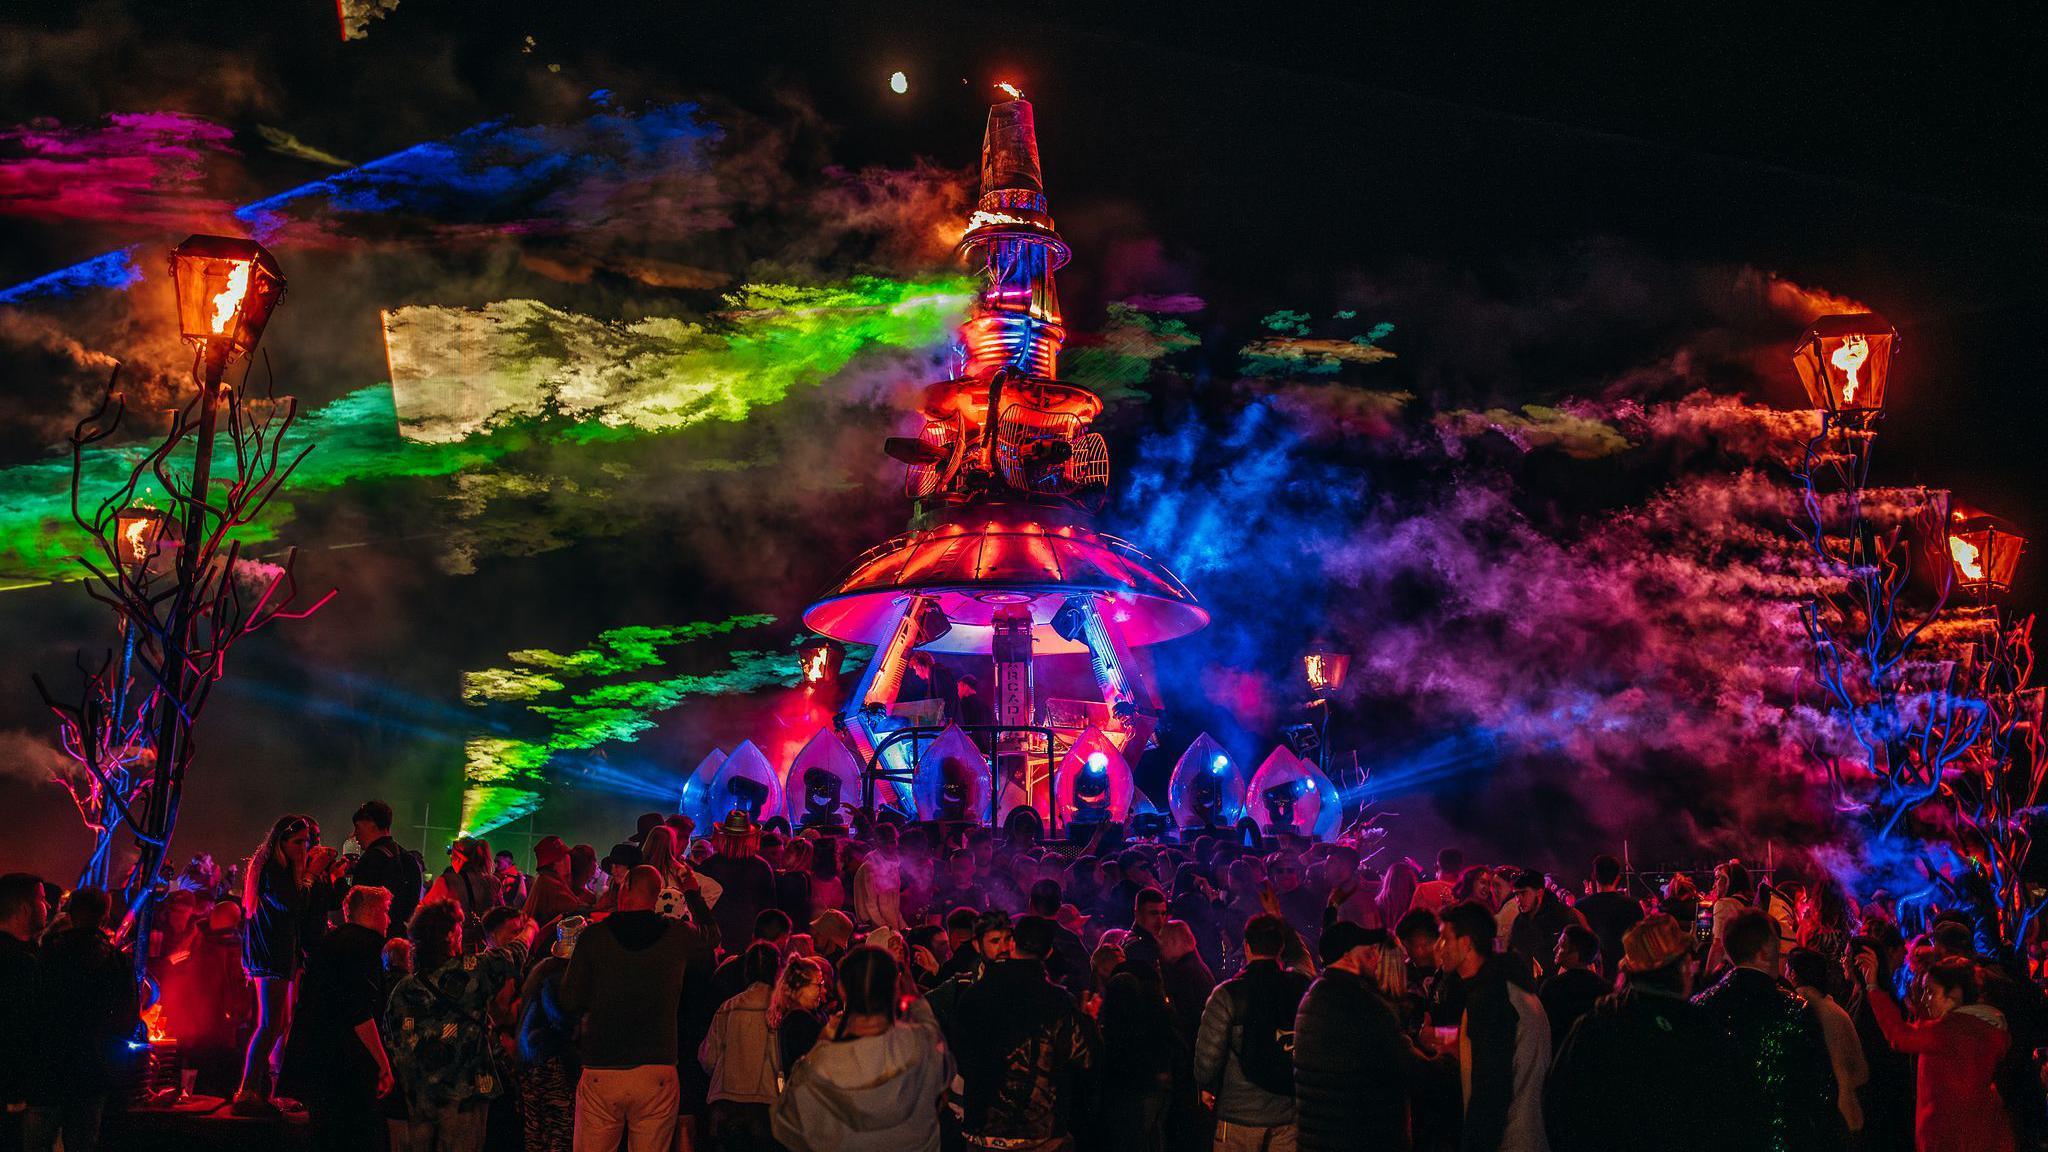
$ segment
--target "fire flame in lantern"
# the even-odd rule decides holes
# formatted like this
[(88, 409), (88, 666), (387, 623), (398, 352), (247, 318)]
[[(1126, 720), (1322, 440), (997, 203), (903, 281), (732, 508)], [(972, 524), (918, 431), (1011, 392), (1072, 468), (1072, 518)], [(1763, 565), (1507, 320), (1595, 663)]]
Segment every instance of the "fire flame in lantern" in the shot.
[(1949, 545), (1952, 558), (1964, 579), (1970, 581), (1981, 581), (1985, 579), (1981, 551), (1978, 547), (1962, 537), (1952, 535), (1949, 539)]
[(994, 86), (1013, 99), (1023, 99), (1025, 95), (1015, 86), (1007, 82), (998, 82)]
[(251, 271), (251, 265), (245, 261), (234, 265), (223, 291), (212, 298), (213, 313), (210, 321), (213, 332), (226, 335), (230, 322), (234, 317), (248, 289)]
[(830, 657), (829, 649), (819, 648), (803, 654), (802, 671), (804, 680), (808, 683), (819, 683), (826, 678)]
[(139, 1015), (146, 1027), (148, 1040), (152, 1043), (159, 1043), (172, 1039), (164, 1020), (165, 1012), (163, 1001), (160, 999)]
[(149, 536), (152, 525), (152, 521), (145, 519), (136, 519), (122, 525), (122, 538), (131, 563), (141, 563), (149, 559)]
[(1868, 358), (1869, 352), (1868, 342), (1863, 335), (1849, 335), (1830, 357), (1832, 365), (1848, 374), (1841, 391), (1841, 399), (1844, 404), (1854, 403), (1860, 385), (1859, 370)]

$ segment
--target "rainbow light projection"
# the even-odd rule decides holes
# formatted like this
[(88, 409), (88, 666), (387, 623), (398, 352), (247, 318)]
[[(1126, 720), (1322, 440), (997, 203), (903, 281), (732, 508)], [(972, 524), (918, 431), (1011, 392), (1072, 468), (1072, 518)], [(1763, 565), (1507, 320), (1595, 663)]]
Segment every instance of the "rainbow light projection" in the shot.
[[(922, 349), (943, 340), (969, 300), (964, 280), (948, 277), (919, 280), (863, 278), (831, 286), (749, 285), (725, 298), (732, 311), (703, 324), (652, 320), (626, 326), (534, 305), (521, 309), (527, 324), (490, 327), (466, 346), (492, 371), (471, 386), (515, 401), (467, 411), (456, 421), (445, 407), (402, 413), (389, 385), (363, 387), (306, 413), (293, 427), (286, 450), (316, 445), (294, 475), (290, 496), (374, 481), (455, 475), (545, 443), (586, 444), (684, 428), (708, 420), (743, 420), (756, 406), (776, 404), (796, 388), (821, 384), (870, 348)], [(59, 458), (0, 470), (0, 590), (77, 577), (81, 541), (68, 515), (70, 460)], [(110, 488), (128, 473), (130, 449), (111, 447), (88, 452), (83, 462), (86, 491)], [(281, 503), (246, 535), (253, 544), (269, 539), (293, 511)], [(401, 342), (392, 353), (393, 364), (422, 364), (427, 357)], [(454, 309), (407, 309), (403, 313), (461, 313)], [(424, 439), (401, 436), (402, 425), (426, 433)]]

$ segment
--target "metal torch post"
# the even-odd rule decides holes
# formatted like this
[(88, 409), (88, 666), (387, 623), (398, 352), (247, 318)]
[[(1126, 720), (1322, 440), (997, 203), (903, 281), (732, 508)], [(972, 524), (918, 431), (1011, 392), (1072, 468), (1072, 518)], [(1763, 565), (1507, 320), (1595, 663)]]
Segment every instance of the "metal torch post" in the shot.
[(206, 504), (218, 411), (218, 402), (232, 346), (228, 340), (207, 341), (204, 354), (197, 439), (182, 546), (177, 563), (177, 595), (173, 598), (163, 646), (156, 755), (144, 814), (135, 880), (141, 887), (134, 905), (133, 967), (139, 984), (148, 978), (150, 924), (154, 908), (153, 890), (158, 870), (167, 854), (176, 816), (175, 793), (182, 783), (183, 761), (190, 754), (183, 709), (188, 693), (186, 639), (196, 614), (193, 596), (203, 574), (195, 569), (206, 531)]

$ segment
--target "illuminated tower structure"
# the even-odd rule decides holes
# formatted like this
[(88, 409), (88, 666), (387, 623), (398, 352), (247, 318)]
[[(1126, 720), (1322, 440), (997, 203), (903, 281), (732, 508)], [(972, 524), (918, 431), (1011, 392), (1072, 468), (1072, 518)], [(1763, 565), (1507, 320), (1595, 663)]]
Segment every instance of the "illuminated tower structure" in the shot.
[[(1066, 334), (1053, 275), (1072, 255), (1047, 212), (1031, 105), (1020, 97), (990, 108), (982, 154), (980, 198), (957, 249), (981, 282), (970, 316), (960, 328), (954, 375), (922, 393), (920, 436), (891, 438), (884, 450), (907, 466), (906, 494), (914, 504), (909, 530), (866, 552), (803, 616), (809, 629), (841, 641), (873, 645), (877, 651), (835, 721), (867, 764), (869, 802), (916, 808), (913, 774), (922, 749), (944, 728), (937, 701), (904, 700), (907, 673), (918, 651), (987, 657), (994, 684), (982, 679), (996, 724), (968, 735), (994, 758), (993, 775), (988, 818), (1000, 820), (1025, 803), (1046, 816), (1054, 767), (1092, 727), (1130, 761), (1150, 744), (1161, 706), (1132, 657), (1132, 648), (1180, 637), (1207, 624), (1208, 614), (1176, 577), (1135, 547), (1094, 529), (1089, 512), (1108, 490), (1109, 466), (1103, 437), (1088, 427), (1103, 407), (1094, 392), (1058, 379), (1058, 358)], [(1034, 661), (1055, 654), (1087, 654), (1099, 696), (1093, 700), (1047, 699), (1034, 682)], [(1104, 757), (1091, 751), (1088, 769), (1099, 774)]]

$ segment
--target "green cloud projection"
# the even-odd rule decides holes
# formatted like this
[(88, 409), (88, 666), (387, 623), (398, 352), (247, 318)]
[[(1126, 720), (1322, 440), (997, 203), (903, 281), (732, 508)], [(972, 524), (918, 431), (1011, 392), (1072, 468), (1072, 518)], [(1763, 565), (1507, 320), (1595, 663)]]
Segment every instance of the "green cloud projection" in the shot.
[(507, 654), (512, 666), (468, 672), (464, 675), (463, 698), (470, 705), (514, 704), (540, 722), (540, 732), (530, 737), (476, 736), (466, 742), (462, 835), (481, 835), (538, 809), (544, 772), (558, 753), (586, 752), (610, 742), (631, 742), (656, 724), (655, 716), (693, 697), (746, 693), (769, 687), (794, 685), (800, 674), (795, 652), (733, 651), (728, 668), (652, 678), (616, 679), (666, 667), (665, 649), (773, 625), (774, 615), (757, 614), (668, 626), (628, 626), (601, 632), (589, 646), (567, 653), (532, 648)]
[[(304, 413), (287, 438), (286, 451), (315, 446), (284, 492), (287, 498), (366, 482), (459, 475), (541, 444), (586, 444), (675, 431), (710, 420), (739, 421), (756, 409), (829, 380), (870, 349), (921, 349), (943, 343), (968, 301), (966, 280), (947, 276), (902, 280), (866, 276), (827, 286), (751, 284), (725, 297), (726, 310), (703, 322), (659, 318), (627, 323), (600, 320), (525, 301), (502, 302), (485, 309), (407, 308), (386, 315), (393, 384), (364, 387)], [(0, 589), (78, 578), (82, 540), (69, 517), (70, 460), (61, 458), (0, 469)], [(110, 446), (90, 450), (81, 462), (86, 493), (115, 489), (138, 455), (134, 447)], [(281, 502), (244, 535), (252, 543), (274, 538), (293, 510)]]

